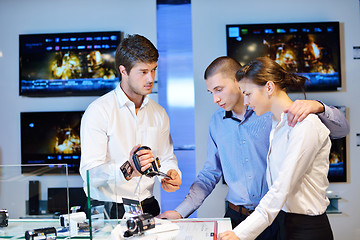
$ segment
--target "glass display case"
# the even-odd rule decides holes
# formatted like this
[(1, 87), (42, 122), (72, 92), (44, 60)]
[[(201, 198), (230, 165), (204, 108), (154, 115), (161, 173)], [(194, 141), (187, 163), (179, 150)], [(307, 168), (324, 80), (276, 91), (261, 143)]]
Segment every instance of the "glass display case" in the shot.
[[(56, 164), (52, 165), (42, 164), (29, 164), (27, 165), (0, 165), (0, 238), (23, 238), (28, 234), (47, 234), (49, 239), (54, 235), (66, 237), (71, 237), (77, 235), (79, 231), (71, 231), (69, 219), (71, 212), (80, 211), (86, 203), (87, 199), (84, 191), (82, 187), (79, 188), (69, 187), (68, 165), (64, 164)], [(80, 217), (79, 213), (77, 217), (86, 222), (85, 215), (83, 212)]]
[[(88, 239), (124, 239), (124, 232), (130, 229), (127, 223), (129, 217), (124, 199), (119, 200), (116, 193), (121, 187), (118, 183), (126, 181), (120, 171), (116, 171), (117, 166), (105, 167), (101, 165), (85, 172), (85, 188), (77, 188), (71, 187), (71, 177), (68, 173), (68, 168), (66, 164), (52, 165), (32, 164), (30, 165), (0, 165), (0, 239), (71, 239), (75, 238)], [(213, 239), (214, 235), (224, 230), (231, 230), (230, 219), (183, 219), (171, 221), (157, 219), (150, 215), (154, 224), (153, 229), (142, 234), (134, 233), (133, 239), (150, 239), (146, 237), (168, 236), (172, 235), (170, 239), (183, 239), (190, 236), (197, 238), (201, 233), (201, 239)], [(118, 214), (121, 204), (114, 204), (113, 202), (122, 203), (123, 200), (126, 219), (120, 219)], [(134, 196), (129, 196), (130, 199), (137, 199), (138, 185), (134, 191)], [(144, 178), (133, 180), (137, 182), (150, 179)], [(205, 227), (205, 231), (192, 230)], [(132, 218), (138, 217), (135, 213)]]

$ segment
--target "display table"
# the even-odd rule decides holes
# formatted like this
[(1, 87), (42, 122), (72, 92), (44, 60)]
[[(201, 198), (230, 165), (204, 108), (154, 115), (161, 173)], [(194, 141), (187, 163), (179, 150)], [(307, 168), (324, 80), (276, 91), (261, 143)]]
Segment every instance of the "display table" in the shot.
[[(131, 240), (139, 239), (144, 240), (151, 240), (155, 239), (160, 240), (160, 239), (167, 240), (214, 240), (218, 239), (218, 234), (227, 230), (231, 230), (231, 222), (229, 218), (208, 218), (204, 219), (196, 218), (190, 218), (188, 219), (170, 220), (155, 219), (155, 228), (144, 232), (144, 234), (136, 236), (131, 237)], [(120, 240), (127, 239), (123, 237), (124, 230), (128, 230), (123, 222), (115, 227), (111, 234), (111, 240)]]
[[(231, 230), (231, 223), (229, 218), (190, 218), (189, 219), (169, 220), (156, 219), (155, 228), (144, 232), (144, 234), (138, 236), (134, 236), (128, 239), (134, 240), (137, 239), (144, 239), (149, 240), (153, 239), (180, 240), (216, 240), (219, 233), (227, 230)], [(25, 231), (30, 230), (49, 227), (54, 227), (58, 230), (57, 237), (59, 239), (71, 238), (72, 239), (109, 239), (118, 240), (127, 239), (123, 237), (123, 233), (126, 229), (126, 220), (116, 221), (118, 220), (106, 220), (103, 226), (97, 228), (90, 236), (90, 232), (82, 231), (77, 232), (76, 235), (71, 234), (60, 226), (59, 220), (53, 219), (9, 219), (8, 226), (0, 229), (0, 239), (24, 239)]]
[[(0, 239), (25, 239), (25, 232), (29, 230), (52, 227), (56, 228), (57, 232), (57, 238), (60, 239), (71, 238), (90, 239), (90, 231), (79, 231), (75, 233), (71, 233), (60, 225), (59, 219), (9, 219), (7, 227), (0, 228)], [(119, 222), (116, 220), (107, 220), (102, 227), (98, 229), (92, 233), (92, 239), (110, 239), (111, 232)]]

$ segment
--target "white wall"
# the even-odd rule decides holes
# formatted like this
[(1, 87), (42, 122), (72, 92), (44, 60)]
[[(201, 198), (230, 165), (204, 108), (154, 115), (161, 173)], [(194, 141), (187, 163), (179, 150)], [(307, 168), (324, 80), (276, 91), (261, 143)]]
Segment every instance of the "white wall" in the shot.
[[(37, 98), (19, 97), (19, 89), (19, 34), (44, 33), (97, 31), (121, 31), (127, 34), (138, 33), (147, 37), (156, 45), (157, 40), (156, 27), (156, 1), (142, 0), (133, 1), (119, 0), (104, 0), (100, 1), (74, 0), (51, 1), (45, 0), (0, 0), (0, 50), (3, 55), (0, 59), (0, 164), (7, 165), (20, 164), (20, 111), (52, 111), (85, 110), (89, 103), (97, 97), (71, 97)], [(27, 199), (28, 183), (23, 181), (16, 189), (17, 198), (5, 192), (6, 186), (0, 187), (0, 208), (11, 203), (12, 206), (16, 206), (16, 212), (9, 211), (11, 219), (17, 217), (25, 212), (24, 198)], [(64, 179), (53, 182), (53, 177), (41, 177), (42, 200), (47, 199), (46, 182), (52, 182), (51, 187), (67, 187)], [(69, 187), (75, 187), (83, 186), (80, 175), (69, 177)]]
[[(225, 24), (319, 21), (340, 21), (342, 25), (342, 66), (345, 83), (343, 91), (335, 93), (310, 93), (308, 97), (322, 100), (332, 105), (346, 105), (348, 109), (348, 119), (351, 125), (351, 131), (348, 138), (348, 170), (349, 174), (347, 183), (331, 184), (330, 189), (338, 192), (342, 198), (339, 205), (344, 214), (329, 216), (336, 239), (356, 239), (360, 234), (360, 211), (357, 205), (360, 193), (359, 189), (360, 175), (356, 173), (360, 167), (359, 154), (360, 148), (356, 146), (355, 134), (360, 132), (360, 109), (358, 105), (360, 98), (360, 82), (357, 71), (360, 67), (360, 60), (353, 60), (352, 47), (360, 45), (359, 0), (354, 0), (332, 1), (334, 0), (300, 1), (278, 0), (274, 1), (258, 0), (247, 1), (231, 0), (192, 0), (193, 41), (195, 90), (197, 172), (202, 168), (206, 154), (207, 125), (211, 115), (217, 108), (212, 102), (211, 96), (207, 93), (203, 77), (203, 73), (206, 67), (214, 58), (226, 54), (225, 31)], [(0, 50), (3, 54), (0, 60), (0, 164), (20, 164), (20, 111), (41, 111), (84, 110), (95, 97), (35, 98), (26, 98), (18, 96), (18, 35), (28, 33), (118, 30), (128, 33), (139, 33), (146, 36), (156, 45), (156, 0), (104, 0), (100, 1), (78, 0), (51, 1), (47, 0), (0, 0)], [(208, 198), (198, 212), (199, 217), (219, 217), (224, 215), (224, 201), (227, 190), (224, 185), (219, 184), (212, 195)], [(8, 200), (1, 191), (0, 202), (12, 201), (20, 207), (23, 206), (23, 199), (13, 197)], [(81, 179), (75, 177), (70, 180), (70, 185), (79, 186)], [(15, 191), (21, 192), (22, 188)]]
[[(352, 46), (360, 46), (360, 37), (359, 0), (334, 1), (330, 0), (304, 0), (300, 1), (278, 0), (274, 1), (260, 0), (245, 1), (231, 0), (219, 1), (215, 0), (192, 0), (193, 42), (195, 89), (195, 119), (197, 172), (202, 168), (206, 154), (207, 124), (212, 114), (218, 107), (212, 103), (212, 98), (207, 92), (203, 77), (204, 70), (211, 61), (217, 57), (226, 54), (225, 24), (269, 23), (288, 22), (341, 21), (342, 63), (342, 75), (345, 83), (342, 91), (333, 93), (307, 93), (308, 99), (319, 99), (331, 105), (344, 105), (348, 107), (348, 119), (352, 128), (348, 137), (348, 183), (332, 183), (328, 189), (336, 191), (343, 199), (339, 202), (339, 206), (343, 213), (338, 215), (330, 215), (330, 219), (336, 239), (358, 239), (360, 235), (360, 211), (358, 206), (360, 195), (359, 187), (360, 179), (358, 172), (360, 165), (359, 157), (360, 147), (356, 147), (356, 133), (360, 133), (360, 109), (359, 105), (360, 99), (360, 81), (359, 76), (360, 60), (353, 60)], [(224, 202), (227, 191), (226, 186), (219, 184), (214, 191), (198, 211), (198, 217), (209, 217), (222, 216), (224, 212)]]

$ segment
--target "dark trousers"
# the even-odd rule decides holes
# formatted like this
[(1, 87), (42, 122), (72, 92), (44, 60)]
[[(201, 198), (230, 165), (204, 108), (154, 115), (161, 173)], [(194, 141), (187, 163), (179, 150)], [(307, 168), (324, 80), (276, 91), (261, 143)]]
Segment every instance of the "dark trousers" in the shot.
[(287, 213), (281, 210), (276, 220), (279, 222), (280, 230), (280, 239), (283, 240), (333, 240), (333, 235), (331, 227), (326, 213), (318, 216), (312, 216), (300, 214), (291, 213)]
[[(111, 219), (121, 219), (125, 213), (125, 211), (124, 207), (122, 203), (107, 202), (95, 200), (91, 200), (91, 207), (99, 206), (104, 205), (106, 211)], [(141, 202), (142, 208), (144, 213), (149, 213), (154, 217), (160, 214), (160, 209), (158, 201), (153, 197), (149, 198), (148, 198)], [(87, 217), (89, 217), (88, 208), (87, 206), (84, 207)]]
[[(271, 225), (262, 232), (256, 239), (259, 240), (273, 240), (278, 238), (279, 228), (278, 221), (274, 221)], [(247, 216), (233, 210), (234, 209), (228, 208), (226, 212), (224, 217), (229, 217), (231, 220), (232, 228), (234, 228), (247, 218)]]

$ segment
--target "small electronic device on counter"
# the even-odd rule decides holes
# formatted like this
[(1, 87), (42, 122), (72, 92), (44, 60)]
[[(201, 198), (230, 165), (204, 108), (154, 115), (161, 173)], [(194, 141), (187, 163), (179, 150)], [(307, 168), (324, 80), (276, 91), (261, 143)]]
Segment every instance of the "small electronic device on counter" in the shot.
[(0, 209), (0, 227), (7, 227), (8, 225), (8, 211), (5, 209)]
[(129, 237), (135, 235), (139, 235), (144, 233), (144, 231), (154, 228), (155, 228), (155, 221), (154, 217), (150, 214), (148, 213), (144, 213), (144, 214), (129, 218), (126, 223), (128, 230), (124, 233), (124, 237)]
[(50, 227), (46, 228), (43, 228), (31, 230), (26, 231), (25, 234), (25, 239), (28, 240), (34, 240), (41, 239), (52, 240), (57, 238), (57, 232), (55, 228), (56, 227)]

